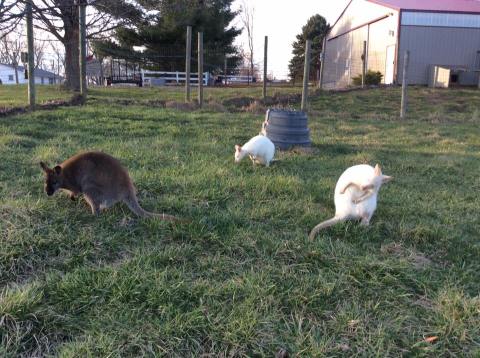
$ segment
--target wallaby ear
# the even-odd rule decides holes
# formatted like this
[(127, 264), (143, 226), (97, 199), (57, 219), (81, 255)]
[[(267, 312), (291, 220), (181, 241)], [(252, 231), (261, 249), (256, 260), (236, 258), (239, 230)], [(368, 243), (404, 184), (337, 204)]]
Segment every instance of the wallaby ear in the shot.
[(384, 184), (389, 182), (393, 180), (395, 178), (391, 176), (382, 175), (382, 183)]
[(238, 152), (241, 151), (242, 147), (239, 145), (235, 145), (235, 149), (237, 153)]
[(50, 169), (48, 167), (43, 161), (39, 163), (43, 171), (46, 172)]
[(61, 167), (57, 165), (57, 167), (56, 165), (53, 169), (55, 173), (55, 174), (60, 175), (62, 170), (62, 169)]
[(375, 168), (374, 169), (374, 174), (377, 176), (381, 176), (382, 174), (381, 168), (379, 164), (376, 164)]

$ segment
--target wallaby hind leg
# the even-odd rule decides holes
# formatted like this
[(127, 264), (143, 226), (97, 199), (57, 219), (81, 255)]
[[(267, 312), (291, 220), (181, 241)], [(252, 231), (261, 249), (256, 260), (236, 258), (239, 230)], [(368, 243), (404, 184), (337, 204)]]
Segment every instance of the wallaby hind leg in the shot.
[(100, 205), (92, 198), (87, 194), (85, 194), (84, 197), (88, 204), (89, 204), (93, 215), (98, 216), (100, 213)]
[(88, 188), (84, 190), (84, 195), (85, 199), (90, 206), (91, 208), (92, 214), (98, 216), (100, 213), (100, 209), (101, 209), (100, 205), (102, 201), (101, 198), (101, 194), (95, 189), (88, 189)]
[(364, 226), (369, 226), (372, 215), (373, 214), (368, 213), (364, 215), (361, 220), (361, 225)]

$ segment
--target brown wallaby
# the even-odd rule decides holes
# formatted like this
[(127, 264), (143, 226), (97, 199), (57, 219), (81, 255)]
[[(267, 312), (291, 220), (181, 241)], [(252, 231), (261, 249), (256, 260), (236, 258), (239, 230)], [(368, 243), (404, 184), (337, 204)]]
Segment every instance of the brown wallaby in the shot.
[(153, 213), (147, 211), (141, 208), (138, 202), (134, 186), (127, 171), (118, 160), (107, 154), (100, 152), (86, 152), (75, 155), (51, 169), (43, 162), (39, 162), (45, 174), (45, 193), (50, 196), (60, 189), (68, 193), (70, 198), (74, 200), (77, 195), (83, 194), (94, 215), (98, 215), (100, 211), (122, 201), (126, 203), (130, 210), (139, 216), (144, 217), (151, 217), (171, 221), (178, 221), (175, 217), (170, 215)]

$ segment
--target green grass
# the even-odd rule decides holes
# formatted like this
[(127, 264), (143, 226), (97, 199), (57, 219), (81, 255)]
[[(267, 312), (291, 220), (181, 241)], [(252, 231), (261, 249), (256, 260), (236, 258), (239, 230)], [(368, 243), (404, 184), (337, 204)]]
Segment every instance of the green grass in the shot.
[[(233, 144), (244, 142), (259, 131), (264, 116), (245, 113), (221, 113), (205, 110), (185, 112), (146, 105), (146, 92), (170, 100), (173, 92), (181, 100), (181, 92), (113, 89), (110, 98), (138, 99), (138, 104), (103, 103), (102, 98), (109, 95), (106, 90), (94, 90), (89, 105), (31, 113), (0, 120), (0, 357), (56, 355), (64, 357), (151, 356), (199, 356), (205, 352), (217, 356), (271, 356), (283, 347), (293, 356), (478, 356), (480, 352), (480, 231), (479, 208), (480, 170), (479, 91), (466, 89), (443, 91), (412, 87), (410, 120), (398, 121), (398, 88), (325, 95), (312, 98), (310, 117), (314, 153), (280, 152), (271, 168), (254, 167), (248, 162), (233, 164)], [(136, 218), (121, 204), (93, 218), (83, 200), (74, 203), (61, 193), (49, 198), (42, 191), (41, 159), (53, 164), (86, 149), (101, 149), (119, 158), (128, 169), (138, 189), (142, 207), (192, 220), (189, 224), (174, 226), (156, 221)], [(311, 243), (306, 237), (312, 226), (334, 215), (333, 188), (342, 171), (353, 164), (379, 162), (395, 180), (381, 189), (378, 208), (368, 229), (350, 221), (324, 231)], [(248, 90), (223, 91), (211, 95), (220, 102), (233, 97), (252, 95)], [(423, 340), (432, 336), (439, 337), (430, 344)]]
[[(0, 111), (2, 108), (23, 107), (28, 106), (28, 89), (27, 85), (0, 85)], [(36, 103), (42, 104), (49, 101), (62, 100), (69, 100), (72, 96), (72, 92), (65, 90), (58, 86), (48, 85), (36, 85)]]

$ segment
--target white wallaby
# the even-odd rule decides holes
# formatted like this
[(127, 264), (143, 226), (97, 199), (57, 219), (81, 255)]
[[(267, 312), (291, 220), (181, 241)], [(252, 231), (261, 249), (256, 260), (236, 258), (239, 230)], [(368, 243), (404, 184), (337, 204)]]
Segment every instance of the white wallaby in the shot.
[(271, 140), (265, 136), (261, 135), (257, 135), (251, 139), (246, 143), (242, 146), (238, 145), (235, 146), (235, 162), (238, 163), (246, 156), (248, 155), (254, 164), (260, 164), (264, 165), (268, 167), (274, 156), (275, 152), (275, 146)]
[(266, 112), (265, 119), (263, 123), (262, 124), (262, 128), (259, 134), (265, 136), (267, 136), (266, 129), (267, 125), (268, 127), (268, 122), (270, 109), (269, 108)]
[(377, 197), (380, 187), (385, 183), (391, 181), (393, 177), (383, 175), (380, 166), (377, 164), (374, 169), (371, 165), (359, 165), (351, 167), (344, 171), (337, 182), (335, 190), (334, 199), (336, 212), (333, 218), (317, 225), (310, 233), (309, 238), (312, 239), (317, 235), (319, 231), (340, 222), (352, 219), (361, 219), (361, 225), (368, 226), (377, 206)]

